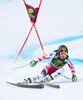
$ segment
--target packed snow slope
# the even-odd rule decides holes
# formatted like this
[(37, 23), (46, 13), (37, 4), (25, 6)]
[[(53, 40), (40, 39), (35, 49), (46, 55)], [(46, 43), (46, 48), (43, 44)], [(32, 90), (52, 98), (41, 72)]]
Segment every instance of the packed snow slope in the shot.
[[(32, 31), (27, 42), (22, 51), (17, 61), (15, 63), (15, 59), (21, 47), (27, 36), (31, 26), (32, 25), (28, 16), (23, 0), (0, 0), (0, 99), (3, 100), (22, 100), (26, 99), (35, 100), (55, 100), (53, 99), (60, 100), (82, 100), (83, 98), (82, 91), (83, 93), (83, 0), (57, 0), (59, 1), (53, 0), (43, 0), (42, 3), (38, 16), (36, 24), (37, 29), (43, 45), (46, 54), (58, 48), (59, 45), (63, 44), (67, 46), (69, 50), (69, 55), (72, 60), (73, 64), (75, 68), (77, 77), (78, 77), (78, 81), (74, 83), (72, 81), (60, 76), (59, 78), (54, 81), (53, 80), (53, 84), (59, 84), (61, 88), (59, 89), (55, 89), (47, 86), (46, 85), (44, 89), (31, 89), (21, 88), (6, 84), (6, 81), (16, 82), (23, 81), (23, 79), (32, 76), (38, 75), (45, 66), (50, 60), (43, 61), (39, 63), (34, 67), (32, 68), (29, 66), (24, 67), (19, 69), (13, 70), (11, 69), (14, 68), (19, 67), (27, 64), (32, 60), (42, 56), (43, 54), (37, 37), (34, 28)], [(26, 0), (26, 2), (31, 4), (32, 6), (37, 7), (40, 0), (30, 0)], [(64, 75), (68, 77), (72, 77), (70, 70), (67, 65), (63, 68), (65, 69)]]

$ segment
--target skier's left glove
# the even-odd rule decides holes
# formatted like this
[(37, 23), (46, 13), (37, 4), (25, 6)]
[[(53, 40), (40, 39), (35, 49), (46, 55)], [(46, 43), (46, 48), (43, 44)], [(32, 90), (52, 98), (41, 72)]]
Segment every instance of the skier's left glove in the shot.
[(72, 81), (75, 82), (77, 81), (77, 79), (76, 75), (73, 74), (72, 77)]
[(33, 67), (34, 66), (39, 62), (36, 60), (34, 60), (30, 62), (30, 66)]

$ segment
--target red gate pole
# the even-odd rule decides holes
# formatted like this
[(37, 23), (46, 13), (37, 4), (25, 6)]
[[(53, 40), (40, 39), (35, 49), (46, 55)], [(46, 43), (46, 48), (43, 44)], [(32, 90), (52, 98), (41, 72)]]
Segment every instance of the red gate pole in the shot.
[[(40, 39), (39, 35), (35, 26), (35, 23), (34, 23), (31, 28), (29, 32), (27, 37), (24, 42), (15, 60), (16, 61), (17, 60), (21, 52), (25, 45), (30, 34), (33, 28), (34, 25), (35, 30), (39, 40), (43, 53), (45, 56), (45, 53)], [(40, 0), (39, 7), (40, 8), (42, 1), (43, 0)], [(26, 3), (25, 0), (22, 1), (25, 3)]]
[(29, 32), (27, 37), (24, 42), (16, 58), (15, 61), (17, 60), (21, 52), (25, 45), (30, 34), (33, 28), (33, 24)]
[(34, 26), (35, 30), (39, 40), (41, 48), (42, 48), (43, 55), (45, 56), (45, 52), (41, 41), (37, 30), (35, 26), (34, 24)]

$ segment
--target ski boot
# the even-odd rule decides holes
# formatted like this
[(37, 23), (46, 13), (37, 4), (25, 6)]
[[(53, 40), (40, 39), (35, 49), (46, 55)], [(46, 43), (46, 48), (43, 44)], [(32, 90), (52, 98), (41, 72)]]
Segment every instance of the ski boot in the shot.
[(48, 83), (52, 80), (54, 79), (49, 75), (49, 76), (42, 80), (41, 82), (46, 83)]
[(30, 78), (26, 78), (28, 79), (24, 79), (24, 81), (22, 82), (17, 83), (17, 84), (28, 85), (30, 82), (31, 84), (31, 82)]

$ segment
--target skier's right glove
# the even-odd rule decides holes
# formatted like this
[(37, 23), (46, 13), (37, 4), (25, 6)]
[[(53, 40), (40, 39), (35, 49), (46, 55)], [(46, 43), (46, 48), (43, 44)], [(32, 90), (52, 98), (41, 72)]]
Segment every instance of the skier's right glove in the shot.
[(73, 74), (72, 77), (72, 81), (75, 82), (77, 81), (77, 79), (76, 75)]
[(38, 63), (37, 60), (34, 60), (30, 62), (30, 66), (32, 67), (36, 65)]

